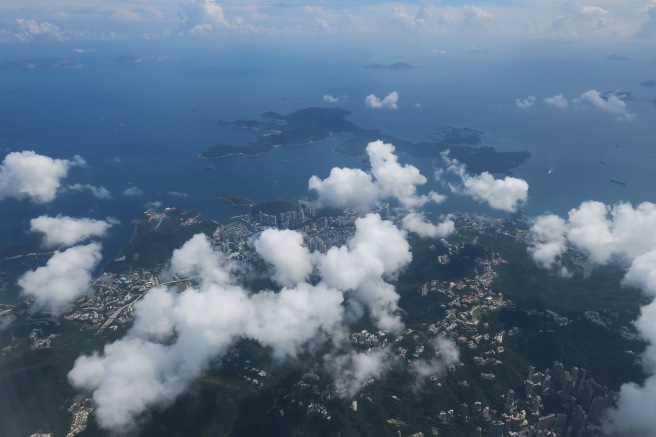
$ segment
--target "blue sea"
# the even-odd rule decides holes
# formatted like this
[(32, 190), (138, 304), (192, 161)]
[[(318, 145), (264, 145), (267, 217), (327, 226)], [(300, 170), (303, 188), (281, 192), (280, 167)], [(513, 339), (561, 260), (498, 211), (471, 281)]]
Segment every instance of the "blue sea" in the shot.
[[(106, 187), (114, 197), (96, 200), (89, 192), (63, 192), (53, 204), (41, 205), (7, 199), (0, 203), (0, 245), (5, 246), (28, 240), (29, 220), (42, 214), (100, 218), (115, 217), (121, 222), (103, 242), (108, 261), (129, 241), (135, 222), (150, 202), (202, 211), (204, 218), (225, 221), (244, 211), (217, 199), (221, 195), (237, 195), (261, 201), (277, 198), (292, 199), (311, 197), (306, 184), (311, 175), (325, 177), (334, 166), (360, 167), (361, 159), (336, 155), (332, 151), (339, 138), (308, 146), (275, 149), (272, 153), (251, 157), (235, 156), (209, 162), (198, 158), (198, 154), (215, 143), (242, 145), (256, 133), (218, 124), (218, 120), (255, 119), (264, 111), (287, 113), (310, 106), (338, 106), (352, 111), (351, 122), (408, 140), (421, 141), (437, 128), (446, 126), (469, 127), (486, 132), (483, 143), (503, 151), (530, 151), (532, 159), (512, 171), (529, 182), (529, 201), (523, 209), (530, 215), (552, 212), (563, 214), (585, 200), (595, 199), (610, 203), (656, 201), (653, 188), (656, 184), (656, 88), (640, 87), (640, 82), (656, 78), (653, 60), (636, 56), (627, 61), (607, 61), (608, 52), (582, 52), (576, 48), (544, 47), (539, 52), (530, 47), (508, 47), (480, 54), (457, 53), (434, 57), (428, 47), (379, 47), (375, 50), (359, 45), (336, 47), (297, 44), (281, 47), (264, 43), (240, 46), (179, 46), (154, 42), (132, 47), (114, 42), (79, 53), (79, 44), (0, 48), (0, 63), (39, 58), (63, 58), (81, 64), (83, 68), (22, 71), (0, 70), (0, 158), (12, 151), (30, 150), (59, 159), (82, 155), (89, 167), (72, 169), (63, 185), (79, 183)], [(627, 102), (630, 112), (637, 114), (636, 121), (618, 121), (612, 114), (572, 104), (567, 112), (544, 106), (541, 99), (563, 93), (570, 101), (589, 89), (631, 91), (636, 99)], [(434, 214), (462, 211), (495, 212), (467, 198), (452, 195), (445, 203), (432, 209)], [(432, 176), (441, 161), (400, 156), (399, 161), (417, 166), (431, 180), (423, 189), (447, 192)], [(398, 110), (375, 110), (365, 107), (363, 98), (372, 92), (381, 98), (394, 90), (399, 94)], [(409, 71), (384, 71), (365, 69), (366, 64), (404, 62), (419, 67)], [(515, 99), (537, 96), (535, 107), (525, 110), (517, 108)], [(111, 60), (124, 55), (143, 57), (139, 63), (115, 63)], [(124, 189), (135, 186), (144, 193), (139, 196), (123, 196)], [(323, 102), (324, 93), (341, 98), (337, 105)], [(610, 183), (611, 178), (626, 182), (625, 186)]]

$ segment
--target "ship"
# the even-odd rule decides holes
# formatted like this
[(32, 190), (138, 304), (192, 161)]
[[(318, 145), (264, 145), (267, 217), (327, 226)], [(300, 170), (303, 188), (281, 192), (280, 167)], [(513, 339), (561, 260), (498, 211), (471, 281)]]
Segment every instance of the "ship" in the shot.
[(612, 183), (613, 183), (624, 186), (626, 185), (626, 182), (611, 178), (610, 181)]

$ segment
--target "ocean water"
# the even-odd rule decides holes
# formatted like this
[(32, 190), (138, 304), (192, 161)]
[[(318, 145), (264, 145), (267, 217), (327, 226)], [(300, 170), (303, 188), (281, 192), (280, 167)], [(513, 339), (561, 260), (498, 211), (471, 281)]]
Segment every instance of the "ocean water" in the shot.
[[(152, 44), (135, 47), (116, 43), (103, 45), (88, 53), (75, 53), (69, 45), (44, 46), (29, 53), (10, 47), (0, 48), (0, 63), (35, 58), (66, 58), (84, 65), (80, 69), (20, 71), (0, 70), (0, 156), (12, 151), (29, 150), (61, 159), (80, 154), (90, 166), (72, 169), (63, 184), (81, 183), (107, 187), (114, 197), (98, 200), (89, 193), (62, 193), (55, 202), (44, 206), (8, 199), (0, 203), (0, 244), (16, 244), (29, 238), (29, 219), (42, 214), (100, 218), (112, 216), (121, 222), (104, 241), (106, 259), (110, 259), (128, 242), (136, 220), (150, 202), (202, 211), (204, 218), (226, 221), (243, 211), (217, 199), (221, 195), (239, 195), (258, 201), (310, 197), (306, 184), (311, 175), (326, 177), (333, 166), (359, 167), (362, 159), (339, 156), (331, 152), (338, 138), (312, 145), (277, 149), (268, 154), (252, 157), (235, 156), (209, 162), (198, 158), (199, 153), (214, 143), (241, 145), (255, 133), (217, 124), (218, 120), (255, 119), (264, 111), (288, 112), (310, 106), (329, 106), (321, 97), (327, 93), (342, 99), (335, 105), (352, 111), (351, 120), (362, 127), (376, 128), (401, 138), (419, 141), (441, 126), (469, 127), (487, 132), (483, 143), (503, 151), (528, 150), (533, 158), (512, 171), (529, 182), (529, 201), (523, 208), (533, 216), (548, 211), (563, 214), (584, 200), (595, 199), (610, 203), (656, 201), (653, 190), (656, 177), (655, 88), (640, 87), (639, 82), (656, 78), (649, 59), (620, 62), (606, 61), (603, 53), (560, 55), (557, 50), (538, 55), (522, 47), (483, 55), (455, 54), (449, 57), (430, 56), (429, 51), (417, 47), (400, 55), (388, 52), (370, 53), (360, 46), (347, 50), (296, 47), (292, 50), (264, 46), (183, 48)], [(567, 112), (544, 106), (540, 99), (562, 93), (571, 101), (589, 89), (632, 91), (640, 101), (628, 101), (629, 111), (638, 115), (635, 121), (619, 121), (611, 114), (573, 103)], [(436, 214), (467, 210), (494, 214), (489, 208), (466, 198), (453, 195), (431, 211)], [(400, 155), (400, 162), (416, 165), (430, 180), (424, 188), (447, 193), (432, 177), (435, 168), (442, 165), (439, 159), (418, 159)], [(374, 110), (364, 107), (364, 97), (372, 92), (381, 98), (395, 90), (400, 95), (398, 110)], [(403, 72), (369, 70), (362, 67), (375, 63), (391, 64), (402, 60), (420, 68)], [(108, 62), (122, 55), (165, 57), (129, 65)], [(517, 108), (514, 99), (536, 95), (536, 105), (527, 111)], [(135, 185), (144, 193), (139, 196), (124, 196), (122, 191)], [(626, 182), (626, 186), (610, 183), (611, 177)]]

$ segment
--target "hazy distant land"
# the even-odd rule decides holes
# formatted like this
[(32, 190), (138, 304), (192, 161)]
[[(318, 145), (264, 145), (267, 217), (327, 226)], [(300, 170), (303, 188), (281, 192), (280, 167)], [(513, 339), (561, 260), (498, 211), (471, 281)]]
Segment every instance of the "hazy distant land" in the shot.
[(82, 68), (82, 65), (65, 59), (57, 58), (51, 59), (34, 59), (18, 61), (4, 62), (0, 67), (0, 69), (15, 71), (38, 70), (72, 69)]
[(374, 70), (378, 70), (401, 71), (406, 71), (416, 69), (417, 67), (407, 63), (401, 62), (397, 62), (389, 65), (379, 64), (374, 64), (366, 66), (363, 68)]

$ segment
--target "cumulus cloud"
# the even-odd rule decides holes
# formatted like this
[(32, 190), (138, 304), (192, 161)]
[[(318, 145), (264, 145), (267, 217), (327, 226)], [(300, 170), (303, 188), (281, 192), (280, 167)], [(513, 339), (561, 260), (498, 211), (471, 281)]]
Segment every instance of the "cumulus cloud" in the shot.
[(463, 30), (480, 30), (486, 23), (495, 19), (495, 16), (487, 9), (477, 6), (466, 5), (460, 6), (430, 6), (422, 5), (416, 14), (409, 13), (404, 6), (394, 6), (394, 17), (403, 23), (406, 27), (415, 29), (438, 29), (443, 30), (448, 27), (454, 27)]
[(21, 18), (17, 18), (15, 21), (16, 30), (13, 35), (20, 41), (25, 42), (43, 39), (47, 39), (59, 41), (64, 41), (68, 39), (63, 31), (58, 26), (47, 21), (43, 21), (29, 20)]
[(143, 195), (143, 190), (135, 186), (132, 186), (127, 188), (123, 191), (123, 195), (128, 196), (134, 197)]
[(382, 330), (398, 331), (402, 325), (399, 317), (393, 313), (397, 311), (399, 297), (392, 285), (384, 281), (384, 278), (392, 278), (411, 261), (412, 257), (405, 233), (388, 221), (383, 221), (375, 213), (356, 220), (356, 233), (346, 246), (330, 248), (326, 254), (318, 259), (318, 269), (325, 283), (341, 290), (352, 291), (355, 299), (370, 309), (372, 316)]
[(29, 199), (36, 203), (48, 203), (55, 199), (61, 186), (61, 182), (68, 174), (69, 169), (74, 166), (82, 166), (86, 165), (85, 161), (77, 155), (71, 160), (54, 159), (47, 156), (37, 154), (33, 151), (10, 152), (0, 165), (0, 201), (6, 198)]
[[(615, 259), (628, 266), (640, 256), (656, 249), (656, 235), (652, 231), (656, 225), (656, 204), (645, 202), (634, 207), (626, 202), (611, 206), (595, 201), (585, 201), (578, 207), (569, 211), (567, 221), (553, 215), (548, 215), (538, 218), (532, 228), (532, 232), (544, 244), (555, 244), (561, 248), (566, 242), (587, 253), (592, 261), (598, 264), (605, 264)], [(550, 258), (545, 255), (541, 264), (550, 265), (556, 262), (556, 258)]]
[(582, 94), (578, 100), (583, 103), (588, 104), (603, 111), (616, 115), (618, 120), (624, 120), (631, 121), (636, 119), (637, 115), (634, 113), (630, 113), (624, 101), (616, 95), (611, 93), (607, 98), (602, 97), (600, 92), (593, 90), (589, 90)]
[(455, 232), (455, 223), (451, 217), (447, 217), (440, 223), (436, 225), (426, 220), (426, 219), (421, 213), (411, 212), (404, 217), (401, 221), (403, 228), (422, 237), (435, 238), (443, 238), (448, 236)]
[(52, 247), (57, 246), (71, 246), (93, 237), (103, 237), (112, 226), (119, 223), (115, 219), (111, 218), (104, 220), (97, 220), (85, 218), (74, 218), (66, 216), (62, 216), (52, 217), (44, 215), (30, 220), (30, 231), (44, 234), (44, 245)]
[(310, 190), (316, 191), (318, 196), (317, 203), (318, 207), (347, 207), (363, 212), (369, 211), (376, 201), (389, 198), (398, 200), (404, 208), (412, 209), (423, 205), (429, 202), (441, 203), (446, 197), (432, 191), (425, 195), (418, 195), (417, 187), (425, 184), (427, 180), (416, 167), (407, 164), (403, 165), (399, 164), (393, 145), (377, 141), (368, 144), (367, 151), (371, 165), (370, 174), (359, 169), (341, 168), (332, 168), (329, 177), (323, 180), (316, 176), (312, 176), (309, 181)]
[(316, 176), (312, 176), (309, 181), (309, 189), (317, 192), (318, 197), (316, 204), (320, 207), (328, 207), (350, 208), (363, 213), (369, 211), (376, 202), (385, 199), (396, 199), (406, 214), (402, 221), (403, 228), (424, 237), (442, 237), (454, 232), (454, 222), (448, 218), (442, 223), (435, 225), (427, 221), (424, 216), (414, 210), (429, 202), (442, 203), (447, 197), (433, 191), (423, 195), (417, 194), (417, 187), (425, 184), (427, 180), (414, 165), (400, 165), (393, 145), (377, 141), (368, 144), (366, 149), (371, 165), (371, 172), (365, 172), (359, 169), (341, 168), (333, 168), (328, 178), (322, 180)]
[(410, 208), (420, 206), (430, 201), (439, 202), (443, 201), (445, 198), (433, 192), (423, 196), (418, 196), (416, 190), (417, 186), (425, 184), (427, 180), (419, 171), (416, 167), (408, 164), (401, 166), (398, 162), (398, 158), (394, 153), (395, 149), (393, 145), (385, 143), (379, 140), (368, 144), (367, 151), (371, 164), (371, 172), (375, 179), (381, 196), (385, 198), (396, 198), (405, 208)]
[[(272, 278), (284, 286), (278, 293), (268, 290), (252, 292), (241, 287), (235, 279), (236, 269), (223, 253), (214, 251), (204, 234), (196, 235), (173, 253), (168, 272), (197, 277), (201, 286), (181, 291), (160, 287), (153, 289), (134, 306), (134, 323), (126, 337), (106, 346), (102, 352), (79, 357), (67, 378), (74, 386), (92, 392), (96, 407), (96, 419), (101, 427), (120, 432), (128, 431), (148, 409), (170, 403), (217, 357), (221, 357), (238, 338), (250, 338), (270, 348), (276, 358), (294, 357), (309, 341), (330, 339), (333, 345), (343, 334), (346, 311), (357, 306), (367, 309), (381, 330), (397, 331), (404, 327), (397, 313), (399, 296), (390, 282), (412, 259), (405, 232), (373, 213), (356, 220), (354, 235), (345, 246), (332, 248), (325, 254), (309, 254), (302, 242), (302, 235), (294, 231), (266, 230), (252, 243), (257, 251), (272, 268)], [(366, 378), (382, 374), (381, 361), (390, 351), (368, 354), (333, 354), (335, 359), (324, 363), (328, 368), (339, 370), (336, 384), (352, 393)], [(312, 282), (307, 278), (314, 272)]]
[(257, 252), (266, 262), (271, 264), (274, 268), (274, 280), (284, 286), (293, 286), (306, 280), (312, 271), (313, 267), (308, 249), (303, 244), (303, 236), (299, 233), (288, 230), (266, 229), (255, 241), (254, 245)]
[(309, 189), (317, 192), (318, 197), (317, 202), (317, 206), (321, 208), (327, 206), (334, 207), (355, 209), (359, 211), (368, 211), (373, 203), (379, 198), (379, 191), (370, 174), (359, 169), (343, 168), (336, 168), (331, 169), (329, 177), (323, 180), (315, 175), (310, 178), (308, 183)]
[(68, 185), (66, 188), (67, 191), (71, 191), (80, 192), (87, 191), (91, 193), (95, 197), (99, 199), (108, 199), (112, 197), (111, 192), (103, 186), (96, 186), (89, 184), (81, 184), (77, 183), (72, 185)]
[(656, 1), (652, 1), (648, 5), (643, 8), (641, 12), (648, 17), (646, 21), (642, 23), (640, 29), (636, 32), (635, 37), (642, 38), (650, 38), (656, 35)]
[(340, 101), (341, 100), (337, 97), (331, 96), (333, 95), (325, 94), (327, 95), (323, 95), (323, 99), (325, 102), (332, 103), (336, 103)]
[(516, 99), (516, 105), (521, 109), (528, 109), (533, 106), (536, 100), (536, 97), (531, 95), (524, 99)]
[(232, 21), (228, 20), (223, 7), (217, 2), (210, 0), (183, 0), (179, 3), (181, 8), (178, 14), (180, 21), (181, 28), (191, 34), (204, 34), (216, 31), (222, 29), (231, 29), (243, 27), (244, 25), (243, 19), (237, 18)]
[(562, 93), (551, 97), (544, 98), (543, 101), (546, 105), (551, 106), (558, 109), (567, 109), (569, 105), (567, 100)]
[(397, 91), (393, 91), (381, 100), (380, 98), (373, 94), (368, 95), (365, 99), (365, 105), (370, 108), (375, 109), (379, 109), (383, 108), (388, 109), (398, 109), (397, 103), (399, 98)]
[(462, 186), (449, 184), (450, 189), (454, 193), (462, 194), (470, 196), (478, 201), (487, 203), (490, 207), (504, 211), (511, 212), (516, 211), (519, 206), (527, 201), (528, 197), (528, 183), (522, 179), (508, 176), (503, 179), (497, 179), (488, 172), (484, 172), (478, 175), (470, 176), (466, 171), (465, 166), (454, 159), (449, 158), (447, 153), (443, 153), (443, 159), (447, 162), (449, 172), (458, 176), (461, 180)]
[(534, 222), (531, 229), (531, 237), (534, 242), (534, 246), (529, 247), (529, 251), (536, 262), (544, 268), (551, 268), (557, 265), (561, 255), (567, 250), (567, 242), (564, 234), (567, 226), (565, 221), (559, 217), (554, 215), (540, 216)]
[(559, 258), (569, 245), (585, 253), (591, 261), (597, 264), (617, 263), (628, 268), (623, 280), (624, 285), (639, 288), (651, 298), (651, 302), (642, 308), (635, 325), (642, 338), (649, 343), (642, 357), (645, 369), (650, 375), (642, 385), (631, 383), (624, 384), (620, 390), (616, 408), (610, 411), (606, 431), (609, 435), (650, 435), (656, 424), (656, 420), (652, 414), (656, 392), (656, 328), (653, 322), (656, 315), (656, 235), (653, 231), (656, 227), (656, 204), (645, 202), (635, 207), (627, 203), (608, 205), (600, 202), (588, 201), (569, 211), (567, 221), (551, 214), (537, 219), (530, 232), (538, 242), (529, 251), (538, 264), (545, 267), (557, 267), (560, 263)]
[(55, 253), (48, 261), (46, 265), (27, 272), (19, 278), (18, 282), (23, 294), (35, 298), (35, 308), (45, 309), (56, 315), (66, 309), (73, 301), (87, 292), (92, 270), (96, 267), (101, 259), (101, 245), (97, 243), (92, 243), (82, 246), (75, 246), (64, 251)]

